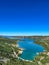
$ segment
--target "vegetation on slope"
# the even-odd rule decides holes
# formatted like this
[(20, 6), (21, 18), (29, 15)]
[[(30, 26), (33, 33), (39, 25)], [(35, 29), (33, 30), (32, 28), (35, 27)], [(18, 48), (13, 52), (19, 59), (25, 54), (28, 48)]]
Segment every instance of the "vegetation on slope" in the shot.
[[(17, 58), (16, 57), (14, 54), (14, 52), (18, 54), (18, 53), (20, 49), (16, 46), (18, 44), (16, 44), (18, 40), (14, 39), (10, 39), (1, 37), (0, 40), (0, 65), (49, 65), (49, 40), (45, 39), (45, 37), (39, 37), (41, 38), (37, 37), (31, 37), (31, 39), (34, 39), (36, 43), (41, 45), (44, 46), (44, 47), (46, 51), (42, 53), (41, 53), (37, 56), (36, 56), (35, 60), (31, 61), (33, 62), (25, 61), (21, 60)], [(14, 49), (14, 50), (13, 51), (13, 49)]]

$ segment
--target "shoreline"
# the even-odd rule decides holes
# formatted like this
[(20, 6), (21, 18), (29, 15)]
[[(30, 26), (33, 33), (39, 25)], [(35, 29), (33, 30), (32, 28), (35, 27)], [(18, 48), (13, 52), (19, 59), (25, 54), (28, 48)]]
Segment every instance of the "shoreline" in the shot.
[[(23, 60), (21, 61), (32, 62), (34, 61), (28, 60), (26, 60), (20, 57), (16, 54), (18, 59)], [(17, 42), (17, 46), (20, 50), (18, 53), (18, 54), (22, 54), (24, 49), (23, 48), (19, 48), (19, 46)]]
[[(23, 61), (29, 62), (33, 62), (33, 60), (26, 60), (18, 56), (20, 54), (22, 54), (24, 49), (23, 48), (19, 48), (19, 46), (17, 42), (17, 47), (20, 49), (18, 53), (17, 58)], [(38, 55), (43, 52), (38, 53), (38, 52), (36, 54)], [(45, 51), (44, 49), (43, 53)]]
[[(19, 49), (18, 55), (23, 53), (24, 48), (23, 50), (23, 48), (19, 48), (19, 45), (17, 41), (17, 46), (20, 50)], [(29, 62), (33, 62), (33, 60), (26, 60), (18, 56), (17, 57), (17, 58), (23, 61)], [(38, 55), (43, 52), (38, 52), (36, 54)], [(42, 51), (45, 52), (45, 50)]]

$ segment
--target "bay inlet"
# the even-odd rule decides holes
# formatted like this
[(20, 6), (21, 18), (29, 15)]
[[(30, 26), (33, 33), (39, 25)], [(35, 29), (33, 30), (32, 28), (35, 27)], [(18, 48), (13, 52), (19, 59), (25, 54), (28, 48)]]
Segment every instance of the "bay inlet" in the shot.
[(24, 49), (21, 55), (20, 54), (20, 58), (24, 59), (25, 60), (30, 60), (30, 61), (34, 60), (37, 55), (41, 52), (44, 52), (44, 47), (35, 43), (34, 40), (29, 39), (25, 38), (24, 39), (20, 39), (22, 40), (18, 42), (18, 44), (19, 48), (20, 48)]

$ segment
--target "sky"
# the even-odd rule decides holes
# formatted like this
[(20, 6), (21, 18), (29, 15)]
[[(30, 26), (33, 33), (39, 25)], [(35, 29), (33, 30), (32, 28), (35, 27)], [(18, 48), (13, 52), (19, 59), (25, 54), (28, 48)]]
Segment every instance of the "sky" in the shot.
[(0, 36), (1, 34), (10, 35), (49, 35), (49, 0), (0, 0)]

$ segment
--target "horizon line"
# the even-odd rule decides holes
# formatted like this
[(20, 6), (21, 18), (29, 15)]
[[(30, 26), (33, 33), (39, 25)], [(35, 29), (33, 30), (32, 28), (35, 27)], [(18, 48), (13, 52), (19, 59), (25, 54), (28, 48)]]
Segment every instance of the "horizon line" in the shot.
[(11, 33), (0, 33), (0, 36), (49, 36), (49, 33), (13, 33), (9, 32)]

